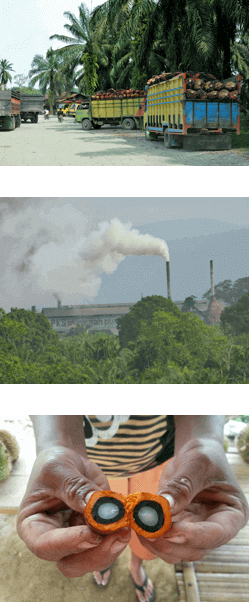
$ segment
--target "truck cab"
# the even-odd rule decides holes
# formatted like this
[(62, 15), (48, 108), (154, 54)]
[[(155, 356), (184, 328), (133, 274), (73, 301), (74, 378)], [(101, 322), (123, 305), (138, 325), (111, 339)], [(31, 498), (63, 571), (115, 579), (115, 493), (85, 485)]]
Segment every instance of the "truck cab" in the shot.
[(65, 116), (67, 115), (69, 110), (71, 106), (70, 104), (68, 104), (62, 103), (58, 105), (57, 110), (63, 111), (62, 112), (64, 117)]
[(73, 103), (69, 108), (67, 112), (67, 116), (71, 117), (75, 117), (78, 106), (78, 103)]
[(83, 124), (84, 120), (88, 120), (87, 121), (91, 120), (90, 102), (88, 100), (84, 101), (77, 106), (77, 109), (75, 115), (75, 121), (78, 122), (82, 122)]

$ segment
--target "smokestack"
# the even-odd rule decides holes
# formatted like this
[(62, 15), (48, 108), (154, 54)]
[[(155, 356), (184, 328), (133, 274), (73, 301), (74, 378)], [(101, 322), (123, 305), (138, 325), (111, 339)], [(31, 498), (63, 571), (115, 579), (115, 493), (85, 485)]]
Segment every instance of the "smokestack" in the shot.
[(31, 311), (35, 313), (36, 311), (36, 306), (35, 305), (31, 307)]
[(210, 260), (210, 270), (211, 286), (211, 292), (213, 298), (214, 296), (214, 281), (213, 264), (213, 260)]
[(57, 302), (57, 307), (60, 308), (61, 308), (61, 302), (59, 299)]
[(170, 274), (170, 262), (168, 261), (166, 261), (166, 266), (167, 282), (167, 287), (168, 299), (171, 299), (171, 291)]

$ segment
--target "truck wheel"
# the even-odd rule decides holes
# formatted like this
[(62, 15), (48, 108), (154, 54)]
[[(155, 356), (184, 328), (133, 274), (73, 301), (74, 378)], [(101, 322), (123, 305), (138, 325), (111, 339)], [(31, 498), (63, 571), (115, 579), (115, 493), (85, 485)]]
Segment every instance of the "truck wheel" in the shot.
[(135, 129), (135, 124), (133, 119), (131, 118), (127, 118), (123, 120), (122, 125), (123, 129), (127, 130), (131, 130)]
[(16, 122), (16, 127), (20, 127), (21, 125), (21, 118), (22, 117), (18, 116)]
[(38, 114), (36, 114), (34, 119), (34, 123), (38, 123)]
[(11, 118), (12, 122), (12, 130), (15, 130), (16, 125), (15, 122), (15, 117), (14, 116)]
[(164, 144), (167, 149), (171, 148), (172, 142), (172, 134), (169, 134), (167, 127), (164, 131)]
[(84, 119), (82, 122), (82, 129), (85, 130), (90, 130), (92, 126), (91, 121), (88, 119)]

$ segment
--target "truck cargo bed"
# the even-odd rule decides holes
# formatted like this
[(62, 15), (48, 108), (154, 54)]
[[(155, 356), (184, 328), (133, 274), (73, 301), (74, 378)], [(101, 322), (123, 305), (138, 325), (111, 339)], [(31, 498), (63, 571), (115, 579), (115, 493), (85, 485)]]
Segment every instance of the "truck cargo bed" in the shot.
[[(240, 134), (240, 116), (239, 95), (237, 100), (228, 99), (224, 100), (217, 99), (213, 100), (188, 99), (186, 96), (186, 74), (182, 73), (168, 80), (153, 84), (148, 88), (146, 108), (144, 119), (144, 123), (147, 137), (154, 133), (154, 135), (165, 135), (167, 129), (167, 136), (179, 142), (181, 138), (195, 136), (196, 149), (198, 145), (196, 139), (196, 135), (200, 134), (204, 135), (199, 145), (200, 149), (205, 147), (208, 135), (212, 135), (212, 143), (208, 141), (208, 145), (215, 143), (214, 133), (221, 137), (230, 132)], [(230, 148), (230, 139), (227, 135), (221, 143), (217, 137), (217, 144), (216, 148)], [(183, 147), (191, 149), (191, 143), (184, 143), (182, 138)], [(241, 76), (238, 76), (238, 89), (240, 92), (240, 82)], [(168, 149), (170, 146), (167, 139), (166, 145)]]

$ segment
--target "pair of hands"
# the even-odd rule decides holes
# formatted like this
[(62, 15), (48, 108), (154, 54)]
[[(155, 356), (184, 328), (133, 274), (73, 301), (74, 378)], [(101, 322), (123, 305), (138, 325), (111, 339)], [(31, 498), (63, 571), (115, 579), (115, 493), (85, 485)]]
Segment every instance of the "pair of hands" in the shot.
[[(96, 533), (86, 524), (83, 513), (90, 491), (110, 489), (107, 478), (98, 466), (71, 448), (62, 446), (54, 446), (39, 454), (34, 464), (26, 492), (19, 510), (17, 524), (17, 531), (28, 547), (39, 558), (56, 562), (59, 569), (66, 577), (78, 577), (95, 570), (103, 570), (112, 564), (125, 548), (130, 538), (130, 529), (123, 529), (113, 534), (104, 536)], [(175, 564), (181, 560), (191, 561), (200, 559), (213, 549), (228, 542), (246, 524), (249, 515), (247, 501), (231, 470), (221, 445), (214, 440), (191, 440), (164, 467), (159, 484), (158, 494), (165, 494), (174, 503), (171, 510), (172, 526), (163, 537), (151, 541), (139, 536), (142, 545), (165, 562)]]

